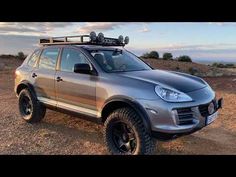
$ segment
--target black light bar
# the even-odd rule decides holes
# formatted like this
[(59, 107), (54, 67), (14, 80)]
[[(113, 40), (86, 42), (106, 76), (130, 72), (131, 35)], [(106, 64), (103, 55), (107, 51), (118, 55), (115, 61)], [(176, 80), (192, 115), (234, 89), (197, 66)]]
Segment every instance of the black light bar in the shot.
[(125, 40), (123, 40), (123, 36), (119, 36), (119, 38), (113, 38), (103, 37), (105, 36), (101, 33), (97, 34), (99, 35), (97, 37), (95, 32), (91, 32), (90, 35), (69, 36), (55, 37), (53, 37), (40, 39), (39, 43), (44, 46), (49, 45), (92, 45), (111, 46), (124, 46), (129, 43), (129, 39), (126, 35)]

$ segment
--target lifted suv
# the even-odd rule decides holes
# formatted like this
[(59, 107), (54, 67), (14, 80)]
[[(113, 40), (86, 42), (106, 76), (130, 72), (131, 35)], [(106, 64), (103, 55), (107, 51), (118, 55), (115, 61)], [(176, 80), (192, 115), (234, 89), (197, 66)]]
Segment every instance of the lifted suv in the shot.
[[(41, 47), (37, 49), (30, 55), (27, 58), (20, 67), (16, 69), (15, 90), (19, 100), (19, 110), (21, 115), (24, 120), (30, 123), (38, 122), (43, 119), (47, 108), (72, 114), (78, 115), (82, 118), (88, 118), (104, 124), (104, 140), (108, 149), (111, 154), (150, 154), (154, 151), (156, 139), (165, 140), (172, 139), (185, 134), (189, 134), (204, 127), (214, 121), (217, 117), (218, 110), (222, 105), (222, 99), (216, 100), (214, 92), (206, 82), (200, 78), (182, 73), (159, 70), (155, 70), (143, 61), (133, 54), (127, 51), (124, 47), (129, 41), (128, 37), (124, 39), (120, 35), (118, 39), (112, 38), (107, 38), (101, 33), (97, 36), (93, 31), (90, 35), (74, 36), (70, 36), (59, 38), (40, 39)], [(79, 41), (74, 39), (79, 37)]]

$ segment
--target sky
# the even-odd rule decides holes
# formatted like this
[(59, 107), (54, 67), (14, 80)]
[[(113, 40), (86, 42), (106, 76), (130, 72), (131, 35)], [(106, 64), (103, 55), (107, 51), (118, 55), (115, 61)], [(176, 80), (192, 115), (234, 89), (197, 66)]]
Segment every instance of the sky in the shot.
[(39, 39), (43, 37), (52, 36), (54, 37), (59, 36), (72, 35), (89, 34), (92, 30), (97, 33), (101, 32), (108, 37), (117, 37), (120, 35), (129, 36), (131, 42), (125, 47), (129, 50), (139, 56), (146, 52), (154, 50), (158, 51), (161, 57), (164, 52), (171, 52), (175, 58), (181, 55), (189, 55), (193, 60), (202, 61), (213, 61), (236, 62), (236, 23), (228, 22), (229, 23), (215, 22), (176, 22), (172, 23), (156, 22), (149, 23), (143, 22), (0, 22), (0, 54), (17, 54), (20, 50), (27, 54), (34, 50), (38, 45)]

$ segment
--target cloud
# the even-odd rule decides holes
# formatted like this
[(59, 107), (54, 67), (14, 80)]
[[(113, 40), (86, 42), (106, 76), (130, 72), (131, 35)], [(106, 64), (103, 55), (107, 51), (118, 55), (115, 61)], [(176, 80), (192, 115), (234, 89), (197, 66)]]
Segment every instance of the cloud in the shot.
[(209, 25), (213, 25), (222, 26), (236, 26), (236, 22), (208, 22)]
[(79, 27), (78, 32), (81, 33), (90, 33), (92, 31), (102, 31), (100, 32), (106, 31), (113, 30), (120, 27), (121, 26), (126, 24), (128, 23), (120, 22), (89, 22), (84, 25)]
[(220, 43), (216, 44), (198, 44), (192, 45), (176, 44), (169, 44), (171, 45), (157, 47), (156, 49), (163, 50), (212, 50), (229, 49), (236, 49), (236, 44), (230, 43)]
[(55, 30), (56, 29), (65, 27), (72, 24), (71, 22), (0, 22), (0, 34), (17, 35), (31, 35), (29, 36), (36, 35), (34, 36), (44, 35), (51, 31)]
[(143, 29), (138, 30), (138, 32), (143, 33), (151, 31), (150, 30), (150, 28), (149, 30), (145, 24), (144, 24), (142, 28)]

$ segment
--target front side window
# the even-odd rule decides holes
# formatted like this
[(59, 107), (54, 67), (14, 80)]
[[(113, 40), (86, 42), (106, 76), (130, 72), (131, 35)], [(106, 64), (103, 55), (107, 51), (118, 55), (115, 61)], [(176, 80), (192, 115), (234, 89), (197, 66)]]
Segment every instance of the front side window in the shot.
[(49, 49), (44, 49), (41, 55), (39, 64), (39, 68), (44, 69), (55, 70), (57, 60), (59, 52), (60, 49), (58, 48), (47, 48)]
[(79, 51), (74, 49), (68, 48), (64, 48), (62, 53), (61, 62), (60, 67), (61, 65), (61, 71), (74, 72), (74, 65), (77, 64), (89, 64), (88, 61), (87, 61), (85, 56)]
[(151, 70), (151, 68), (145, 63), (134, 55), (124, 50), (119, 50), (115, 49), (117, 50), (102, 50), (90, 51), (90, 54), (94, 57), (95, 61), (99, 64), (102, 69), (107, 72), (123, 72), (136, 71), (147, 70)]
[(27, 64), (32, 67), (36, 64), (35, 63), (37, 60), (40, 54), (40, 50), (38, 50), (34, 52), (29, 59), (27, 63)]

